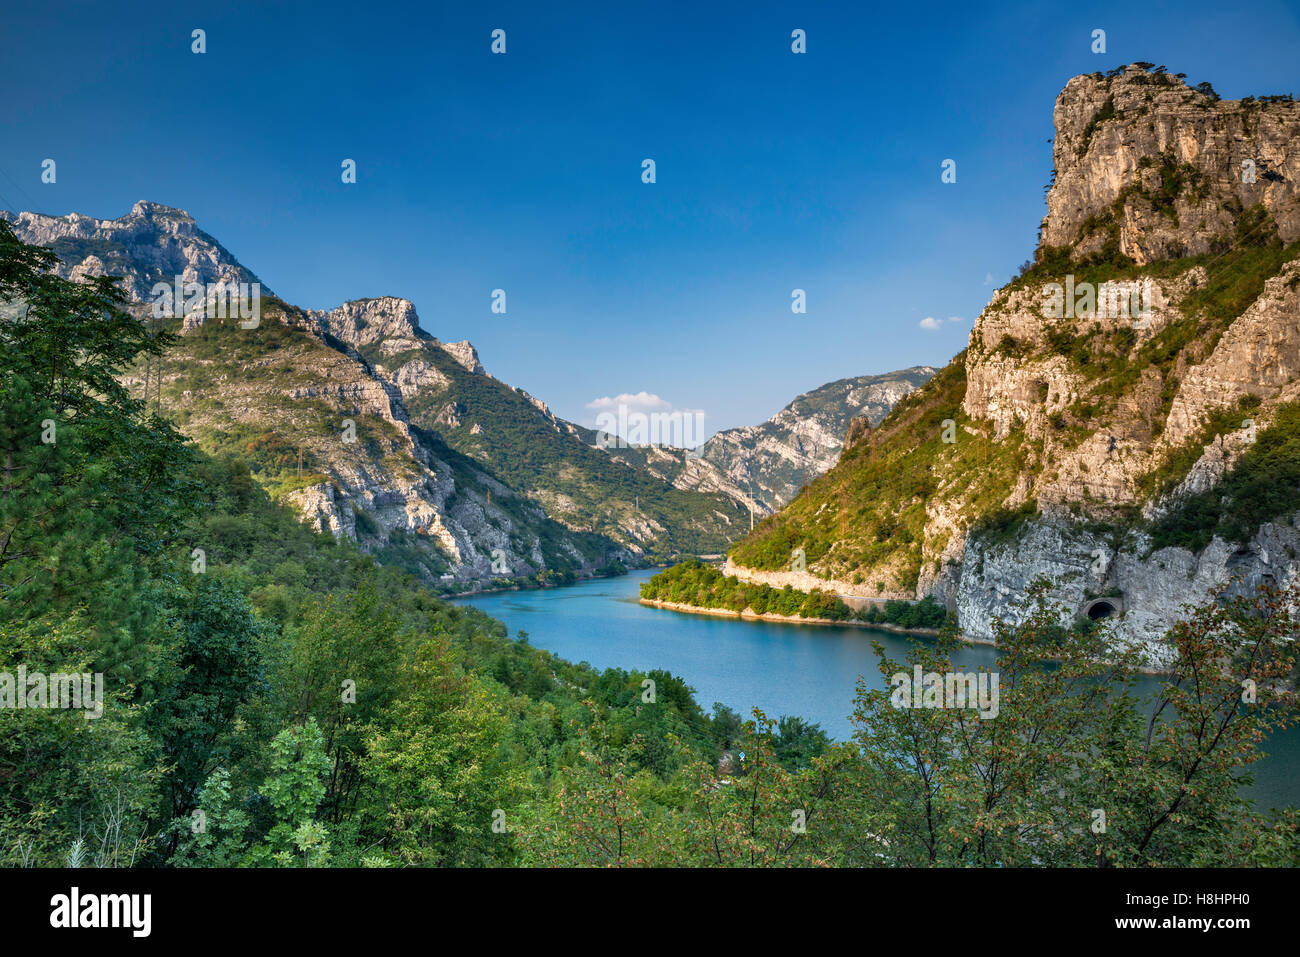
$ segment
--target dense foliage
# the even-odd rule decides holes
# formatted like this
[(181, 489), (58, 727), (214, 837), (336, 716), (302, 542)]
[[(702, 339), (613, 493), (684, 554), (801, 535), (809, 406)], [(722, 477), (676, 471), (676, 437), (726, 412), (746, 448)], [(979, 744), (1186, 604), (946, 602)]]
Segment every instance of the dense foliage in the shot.
[(724, 609), (738, 613), (747, 609), (758, 615), (775, 615), (833, 621), (860, 621), (873, 624), (891, 624), (906, 629), (937, 629), (950, 622), (950, 615), (930, 596), (918, 602), (891, 600), (855, 611), (836, 596), (816, 589), (806, 593), (787, 585), (780, 589), (764, 584), (747, 583), (697, 559), (692, 559), (658, 573), (640, 586), (642, 599), (674, 603), (704, 609)]
[(725, 609), (739, 613), (749, 608), (754, 613), (843, 621), (853, 618), (853, 611), (837, 597), (818, 590), (806, 593), (789, 586), (777, 589), (765, 584), (750, 584), (730, 576), (725, 576), (715, 567), (694, 558), (657, 574), (641, 585), (640, 593), (643, 599), (671, 602), (709, 609)]
[(938, 629), (948, 625), (955, 625), (955, 616), (950, 613), (931, 596), (926, 596), (919, 601), (913, 602), (897, 600), (889, 600), (882, 605), (876, 605), (864, 610), (860, 617), (864, 622), (890, 624), (906, 629)]
[(1252, 537), (1261, 525), (1295, 509), (1300, 500), (1300, 403), (1291, 403), (1278, 408), (1270, 425), (1259, 431), (1256, 441), (1248, 447), (1219, 484), (1212, 488), (1180, 499), (1153, 527), (1153, 548), (1177, 545), (1199, 550), (1216, 534), (1228, 542), (1244, 543)]

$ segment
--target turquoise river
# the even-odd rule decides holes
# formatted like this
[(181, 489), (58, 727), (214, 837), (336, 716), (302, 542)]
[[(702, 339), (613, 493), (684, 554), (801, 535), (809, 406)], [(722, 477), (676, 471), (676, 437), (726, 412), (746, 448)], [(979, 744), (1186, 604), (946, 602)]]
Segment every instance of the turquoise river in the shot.
[[(796, 715), (819, 723), (834, 738), (847, 741), (854, 731), (849, 718), (859, 675), (874, 687), (886, 687), (871, 643), (877, 639), (894, 659), (904, 659), (909, 638), (894, 633), (857, 627), (817, 626), (745, 621), (662, 610), (638, 604), (638, 586), (654, 572), (649, 570), (555, 589), (500, 592), (459, 599), (506, 623), (512, 636), (526, 631), (532, 644), (575, 662), (585, 661), (598, 668), (618, 667), (630, 670), (664, 669), (679, 676), (695, 689), (697, 699), (706, 712), (718, 701), (748, 717), (755, 706), (771, 716)], [(1264, 746), (1269, 756), (1254, 766), (1255, 785), (1249, 791), (1261, 807), (1300, 805), (1300, 727), (1272, 737)], [(992, 666), (995, 651), (987, 646), (967, 646), (957, 658), (961, 667)], [(1151, 691), (1157, 679), (1144, 679), (1138, 690)]]

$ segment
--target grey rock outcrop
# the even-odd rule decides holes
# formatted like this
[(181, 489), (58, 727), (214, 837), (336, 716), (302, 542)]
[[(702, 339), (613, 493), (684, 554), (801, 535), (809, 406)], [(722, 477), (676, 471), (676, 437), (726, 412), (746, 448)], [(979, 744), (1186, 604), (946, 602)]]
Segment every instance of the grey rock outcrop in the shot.
[[(1300, 238), (1300, 154), (1294, 146), (1300, 135), (1300, 103), (1254, 99), (1227, 101), (1187, 86), (1181, 79), (1130, 65), (1114, 77), (1092, 74), (1072, 78), (1055, 101), (1053, 155), (1055, 174), (1040, 238), (1046, 246), (1071, 246), (1079, 256), (1100, 250), (1116, 227), (1120, 250), (1140, 262), (1211, 252), (1216, 239), (1233, 230), (1237, 213), (1260, 202), (1272, 215), (1285, 242)], [(1171, 199), (1162, 194), (1162, 165), (1168, 163), (1167, 176), (1181, 176), (1189, 187)]]
[[(106, 221), (75, 213), (59, 217), (30, 212), (0, 211), (0, 217), (8, 221), (23, 242), (50, 247), (62, 260), (54, 271), (66, 278), (106, 275), (123, 276), (122, 289), (133, 303), (149, 303), (155, 283), (173, 283), (177, 276), (185, 283), (221, 284), (260, 283), (259, 279), (236, 260), (185, 211), (141, 200), (123, 217)], [(263, 283), (261, 290), (265, 296), (272, 293)]]
[(991, 543), (976, 536), (967, 542), (956, 594), (956, 609), (963, 632), (974, 640), (992, 640), (995, 618), (1014, 626), (1026, 618), (1033, 609), (1022, 600), (1030, 585), (1040, 578), (1052, 583), (1050, 597), (1060, 610), (1059, 624), (1068, 627), (1092, 608), (1094, 617), (1110, 618), (1120, 641), (1141, 647), (1153, 671), (1169, 666), (1173, 650), (1161, 640), (1171, 624), (1220, 589), (1246, 594), (1261, 584), (1283, 586), (1300, 582), (1300, 516), (1300, 512), (1263, 525), (1249, 541), (1237, 547), (1216, 537), (1200, 552), (1174, 546), (1151, 551), (1149, 537), (1139, 535), (1120, 543), (1082, 527), (1042, 519), (1030, 522), (1013, 542)]
[(442, 344), (442, 348), (451, 355), (468, 371), (472, 374), (481, 375), (487, 375), (486, 371), (479, 359), (477, 351), (468, 340)]

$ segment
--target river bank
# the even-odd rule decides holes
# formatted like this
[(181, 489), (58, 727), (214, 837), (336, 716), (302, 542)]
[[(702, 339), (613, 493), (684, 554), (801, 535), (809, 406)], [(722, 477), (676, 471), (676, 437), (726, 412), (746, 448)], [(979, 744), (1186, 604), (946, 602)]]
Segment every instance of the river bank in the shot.
[[(887, 631), (900, 634), (936, 637), (941, 633), (938, 629), (926, 628), (907, 628), (889, 623), (871, 623), (855, 620), (838, 620), (826, 618), (814, 618), (767, 613), (759, 614), (747, 608), (740, 612), (725, 609), (711, 608), (655, 599), (639, 598), (640, 604), (678, 612), (759, 622), (773, 622), (822, 626), (845, 626)], [(992, 642), (972, 642), (980, 644), (992, 644)]]
[[(853, 620), (840, 620), (781, 615), (772, 613), (758, 614), (747, 608), (740, 613), (727, 609), (718, 609), (653, 599), (639, 598), (640, 604), (681, 613), (719, 617), (742, 621), (779, 623), (801, 625), (857, 627), (911, 636), (936, 637), (941, 633), (939, 629), (925, 628), (908, 628), (890, 623), (872, 623)], [(967, 645), (978, 645), (996, 648), (996, 643), (992, 639), (974, 638), (959, 633), (958, 638)], [(1172, 673), (1168, 670), (1147, 666), (1142, 666), (1137, 669), (1142, 674), (1153, 676), (1163, 676)]]

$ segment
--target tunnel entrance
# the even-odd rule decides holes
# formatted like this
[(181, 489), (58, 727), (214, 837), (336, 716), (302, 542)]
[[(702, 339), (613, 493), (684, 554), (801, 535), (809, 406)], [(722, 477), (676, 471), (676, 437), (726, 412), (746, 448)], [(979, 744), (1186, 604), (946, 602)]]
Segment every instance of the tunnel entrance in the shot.
[(1078, 619), (1097, 621), (1118, 616), (1124, 612), (1124, 600), (1122, 596), (1114, 595), (1103, 597), (1094, 598), (1085, 602), (1076, 613)]
[(1115, 614), (1117, 610), (1113, 604), (1106, 600), (1099, 600), (1094, 602), (1087, 608), (1086, 613), (1087, 617), (1094, 621), (1110, 617)]

